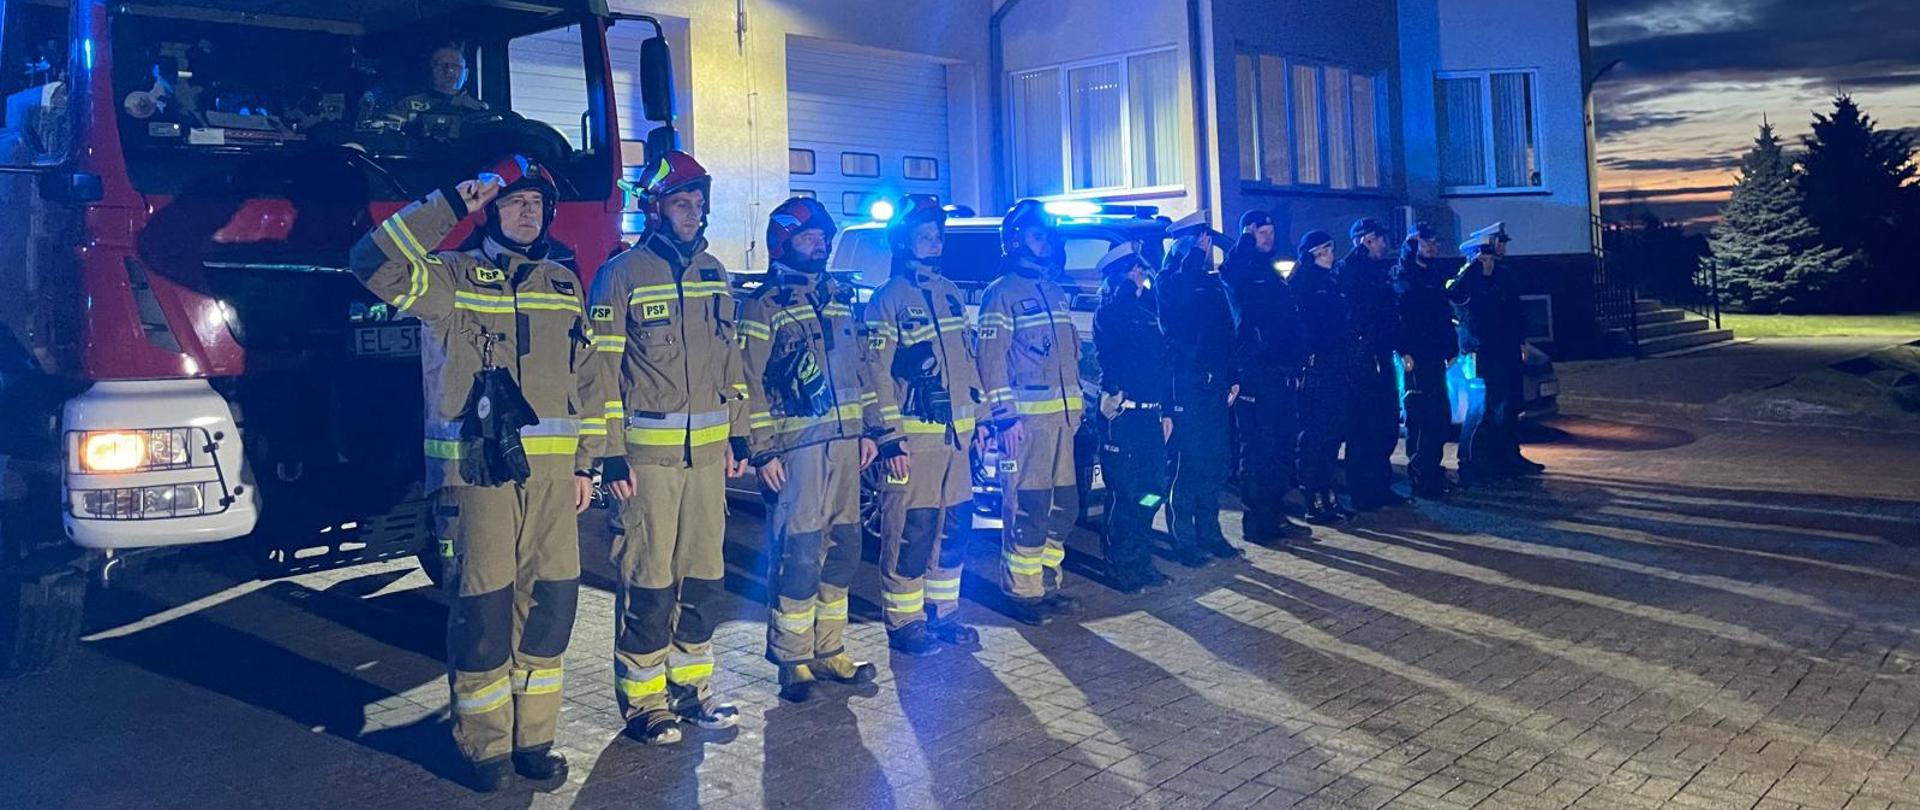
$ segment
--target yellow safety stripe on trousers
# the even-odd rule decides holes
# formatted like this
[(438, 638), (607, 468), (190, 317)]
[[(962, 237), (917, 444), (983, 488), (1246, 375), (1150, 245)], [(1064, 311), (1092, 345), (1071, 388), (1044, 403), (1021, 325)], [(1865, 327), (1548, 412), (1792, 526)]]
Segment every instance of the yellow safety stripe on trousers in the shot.
[(925, 589), (916, 589), (906, 593), (883, 593), (886, 611), (897, 613), (918, 613), (924, 611)]
[(1042, 558), (1038, 556), (1023, 555), (1010, 551), (1005, 551), (1002, 556), (1009, 572), (1016, 575), (1038, 575), (1042, 573), (1043, 565)]
[(867, 405), (876, 404), (880, 401), (877, 392), (861, 392), (859, 399), (862, 405)]
[(845, 597), (831, 601), (817, 601), (817, 618), (822, 621), (846, 621), (849, 615), (848, 610), (849, 600)]
[(776, 628), (781, 632), (796, 634), (810, 632), (816, 620), (816, 609), (812, 604), (800, 611), (789, 613), (781, 611), (776, 608), (771, 610)]
[(1043, 548), (1040, 556), (1043, 566), (1057, 569), (1061, 567), (1064, 557), (1064, 551), (1063, 547), (1048, 546)]
[(925, 589), (928, 601), (937, 602), (950, 602), (957, 601), (960, 597), (961, 579), (956, 577), (949, 579), (935, 579), (929, 578), (925, 580)]
[(710, 678), (714, 670), (714, 659), (711, 653), (702, 655), (686, 653), (676, 650), (669, 650), (667, 660), (669, 682), (680, 684), (687, 684)]
[(1005, 313), (993, 312), (983, 312), (978, 318), (978, 326), (982, 328), (1000, 327), (1011, 330), (1014, 323), (1013, 317)]
[(614, 353), (624, 352), (627, 346), (628, 338), (624, 335), (604, 335), (596, 334), (593, 339), (593, 347), (596, 351)]
[(516, 671), (511, 673), (514, 693), (531, 695), (559, 693), (562, 689), (563, 669), (557, 668)]
[(639, 698), (661, 693), (666, 690), (667, 677), (664, 665), (643, 668), (635, 672), (618, 671), (617, 665), (616, 680), (616, 687), (619, 692), (629, 698)]
[(483, 714), (502, 707), (511, 701), (511, 691), (508, 677), (503, 677), (495, 681), (472, 691), (462, 692), (456, 687), (453, 691), (453, 710), (455, 714), (466, 715)]
[(409, 290), (394, 300), (397, 309), (407, 310), (427, 292), (429, 278), (426, 269), (426, 251), (397, 215), (384, 221), (381, 227), (409, 264)]

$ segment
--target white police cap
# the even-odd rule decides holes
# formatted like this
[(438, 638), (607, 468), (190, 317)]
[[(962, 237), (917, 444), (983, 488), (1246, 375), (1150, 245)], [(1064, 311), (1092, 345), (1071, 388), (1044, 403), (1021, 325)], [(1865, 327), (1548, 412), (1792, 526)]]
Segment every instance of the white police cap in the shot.
[(1173, 238), (1209, 233), (1217, 237), (1221, 234), (1211, 226), (1208, 209), (1200, 209), (1171, 223), (1168, 227), (1168, 235)]
[(1132, 265), (1143, 264), (1133, 243), (1129, 242), (1122, 242), (1107, 253), (1096, 263), (1097, 272), (1103, 277), (1111, 273), (1118, 273), (1131, 269)]
[(1504, 222), (1500, 221), (1469, 234), (1466, 240), (1459, 245), (1459, 250), (1464, 254), (1469, 254), (1478, 249), (1490, 247), (1497, 242), (1511, 241), (1504, 228)]

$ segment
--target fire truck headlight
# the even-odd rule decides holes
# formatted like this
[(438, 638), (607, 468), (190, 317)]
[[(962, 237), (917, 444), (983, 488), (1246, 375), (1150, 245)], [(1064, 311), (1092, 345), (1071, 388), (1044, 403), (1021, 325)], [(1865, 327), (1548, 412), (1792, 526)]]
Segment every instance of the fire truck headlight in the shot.
[(91, 432), (84, 435), (81, 442), (81, 461), (83, 469), (89, 472), (126, 472), (138, 469), (146, 463), (148, 441), (144, 431), (111, 431), (107, 432)]

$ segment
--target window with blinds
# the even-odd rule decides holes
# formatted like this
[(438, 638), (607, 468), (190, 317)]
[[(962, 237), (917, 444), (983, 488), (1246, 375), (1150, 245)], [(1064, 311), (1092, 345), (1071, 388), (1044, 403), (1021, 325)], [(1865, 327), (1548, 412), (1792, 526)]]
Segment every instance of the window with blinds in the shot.
[(1382, 188), (1385, 182), (1380, 130), (1385, 86), (1382, 76), (1342, 66), (1317, 64), (1273, 54), (1243, 52), (1236, 55), (1236, 84), (1239, 103), (1240, 167), (1243, 180), (1281, 186), (1322, 187), (1337, 190), (1368, 190)]
[(1160, 50), (1088, 62), (1017, 72), (1009, 76), (1009, 127), (1015, 188), (1019, 196), (1048, 196), (1066, 193), (1140, 189), (1176, 186), (1183, 182), (1184, 127), (1179, 116), (1178, 58), (1174, 50)]
[(1447, 72), (1436, 76), (1437, 131), (1442, 185), (1447, 192), (1455, 194), (1543, 190), (1546, 186), (1537, 122), (1536, 73), (1532, 70)]

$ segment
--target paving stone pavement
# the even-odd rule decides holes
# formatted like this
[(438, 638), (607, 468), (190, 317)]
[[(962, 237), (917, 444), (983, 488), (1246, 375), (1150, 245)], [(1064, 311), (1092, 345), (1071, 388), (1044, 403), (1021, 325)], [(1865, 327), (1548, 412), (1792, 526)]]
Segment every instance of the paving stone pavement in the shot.
[[(1382, 512), (1287, 551), (1251, 549), (1246, 561), (1177, 575), (1173, 587), (1132, 599), (1078, 577), (1086, 615), (1037, 629), (1011, 625), (980, 603), (966, 606), (985, 634), (983, 649), (914, 659), (888, 655), (870, 567), (858, 587), (849, 647), (880, 662), (880, 682), (801, 706), (779, 704), (765, 659), (757, 515), (742, 507), (731, 529), (728, 617), (719, 632), (720, 688), (743, 705), (742, 726), (657, 750), (621, 737), (609, 684), (613, 604), (604, 580), (590, 574), (569, 659), (560, 745), (575, 763), (571, 782), (557, 793), (475, 797), (448, 781), (441, 599), (410, 564), (392, 562), (262, 584), (194, 564), (150, 572), (118, 608), (135, 620), (93, 636), (63, 671), (0, 683), (0, 710), (12, 744), (0, 751), (0, 804), (23, 807), (1021, 807), (1696, 808), (1920, 808), (1920, 598), (1920, 527), (1914, 499), (1849, 497), (1847, 475), (1873, 476), (1874, 488), (1920, 493), (1912, 458), (1920, 439), (1876, 437), (1877, 448), (1795, 489), (1736, 489), (1704, 482), (1732, 466), (1846, 454), (1852, 436), (1778, 437), (1779, 446), (1709, 438), (1729, 425), (1687, 427), (1699, 441), (1632, 446), (1626, 432), (1568, 423), (1573, 441), (1529, 451), (1555, 469), (1541, 484)], [(969, 577), (968, 595), (988, 602), (992, 585)]]

